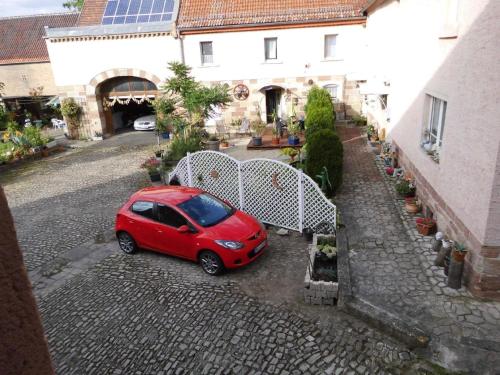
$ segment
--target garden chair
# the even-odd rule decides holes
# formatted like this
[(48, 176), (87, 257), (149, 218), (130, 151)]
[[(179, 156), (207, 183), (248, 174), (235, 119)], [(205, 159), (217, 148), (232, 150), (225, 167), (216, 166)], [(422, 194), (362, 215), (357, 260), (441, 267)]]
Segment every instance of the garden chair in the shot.
[(229, 139), (230, 137), (230, 131), (226, 126), (224, 120), (217, 120), (216, 123), (216, 133), (220, 135), (222, 135), (223, 138), (225, 138), (226, 133)]
[(241, 126), (237, 133), (238, 134), (244, 135), (248, 135), (250, 132), (250, 122), (247, 118), (243, 118), (241, 124)]

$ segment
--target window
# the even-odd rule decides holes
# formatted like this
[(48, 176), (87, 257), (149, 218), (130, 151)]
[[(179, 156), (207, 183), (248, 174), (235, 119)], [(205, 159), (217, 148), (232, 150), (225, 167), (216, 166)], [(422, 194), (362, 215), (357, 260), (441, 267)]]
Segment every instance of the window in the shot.
[(277, 38), (266, 38), (264, 39), (265, 43), (265, 59), (268, 60), (277, 60)]
[(325, 85), (324, 87), (329, 93), (332, 98), (333, 101), (335, 101), (338, 99), (337, 92), (338, 86), (334, 84), (328, 84), (330, 85)]
[(337, 35), (325, 35), (324, 50), (324, 58), (327, 59), (335, 58), (337, 54), (337, 45), (336, 47), (337, 41)]
[(132, 211), (136, 214), (150, 219), (154, 219), (154, 204), (151, 202), (139, 201), (134, 203), (132, 207)]
[(208, 194), (200, 194), (177, 206), (200, 225), (204, 227), (212, 226), (224, 220), (234, 213), (234, 209), (222, 201)]
[(427, 123), (425, 127), (424, 132), (423, 147), (427, 150), (437, 150), (441, 148), (442, 144), (443, 133), (447, 106), (447, 102), (432, 96), (428, 95), (427, 98), (429, 105), (429, 110)]
[(173, 209), (167, 206), (160, 204), (157, 205), (158, 213), (158, 221), (169, 226), (177, 228), (181, 227), (183, 225), (187, 225), (187, 220), (181, 215)]
[(213, 49), (212, 42), (200, 42), (201, 57), (201, 61), (202, 65), (213, 64)]

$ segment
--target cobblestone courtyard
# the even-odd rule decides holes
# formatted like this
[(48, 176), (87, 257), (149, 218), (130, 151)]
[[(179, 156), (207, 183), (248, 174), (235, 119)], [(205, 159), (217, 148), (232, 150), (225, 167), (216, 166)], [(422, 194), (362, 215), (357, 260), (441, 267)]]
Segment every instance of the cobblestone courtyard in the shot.
[(400, 343), (331, 307), (311, 307), (301, 303), (301, 292), (306, 262), (306, 241), (299, 236), (281, 237), (271, 234), (269, 251), (251, 266), (214, 278), (206, 276), (197, 265), (166, 256), (145, 252), (132, 256), (122, 255), (110, 232), (117, 208), (137, 189), (147, 184), (147, 175), (138, 167), (150, 151), (155, 139), (148, 135), (131, 133), (118, 136), (98, 144), (30, 164), (2, 175), (0, 181), (5, 189), (16, 224), (20, 242), (35, 290), (57, 374), (218, 374), (223, 373), (246, 374), (366, 374), (405, 373), (405, 368), (413, 363), (414, 355)]
[(480, 301), (472, 297), (464, 288), (457, 290), (446, 287), (446, 278), (442, 268), (432, 266), (436, 254), (431, 249), (431, 238), (419, 235), (415, 227), (415, 217), (403, 211), (404, 201), (398, 198), (393, 188), (394, 182), (386, 175), (381, 163), (376, 163), (374, 150), (361, 135), (360, 128), (338, 128), (344, 143), (344, 182), (337, 201), (348, 232), (351, 254), (351, 270), (353, 289), (355, 296), (395, 316), (409, 325), (420, 328), (431, 337), (429, 355), (436, 361), (450, 365), (458, 369), (466, 369), (475, 374), (497, 374), (500, 367), (500, 303)]

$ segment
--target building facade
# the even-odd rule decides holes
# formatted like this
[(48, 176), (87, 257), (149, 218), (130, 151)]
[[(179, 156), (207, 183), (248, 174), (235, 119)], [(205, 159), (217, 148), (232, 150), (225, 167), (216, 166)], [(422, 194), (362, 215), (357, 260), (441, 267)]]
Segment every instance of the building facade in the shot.
[(465, 272), (468, 288), (473, 294), (483, 297), (500, 298), (500, 129), (497, 118), (499, 105), (497, 89), (500, 76), (498, 39), (500, 35), (500, 2), (492, 0), (416, 0), (384, 1), (376, 0), (367, 9), (367, 32), (369, 36), (368, 59), (374, 63), (374, 73), (370, 74), (365, 89), (379, 99), (388, 93), (387, 108), (369, 109), (371, 119), (381, 128), (385, 129), (399, 155), (400, 162), (416, 179), (418, 195), (431, 215), (436, 218), (439, 228), (453, 240), (465, 243), (469, 250), (465, 265)]
[[(170, 75), (167, 64), (172, 61), (181, 61), (193, 68), (194, 78), (207, 84), (219, 82), (228, 84), (234, 96), (234, 102), (221, 114), (227, 122), (245, 117), (251, 120), (261, 117), (263, 121), (270, 121), (273, 113), (283, 118), (295, 113), (300, 116), (309, 88), (315, 84), (327, 87), (337, 100), (336, 109), (340, 118), (359, 113), (362, 104), (357, 85), (361, 70), (359, 66), (364, 45), (365, 19), (361, 12), (364, 1), (320, 0), (321, 4), (307, 5), (297, 0), (266, 2), (229, 1), (167, 0), (144, 2), (133, 0), (123, 2), (87, 0), (76, 26), (67, 28), (47, 28), (46, 39), (56, 83), (60, 97), (75, 97), (84, 108), (83, 133), (101, 132), (110, 135), (129, 124), (132, 118), (147, 111), (145, 105), (138, 104), (145, 96), (148, 102), (155, 99), (162, 82)], [(112, 78), (118, 86), (122, 80), (136, 81), (138, 77), (145, 80), (149, 90), (133, 90), (130, 83), (128, 88), (113, 87), (109, 90)]]
[(59, 14), (53, 14), (0, 18), (0, 80), (5, 86), (1, 94), (3, 102), (11, 110), (17, 110), (22, 108), (32, 111), (37, 110), (41, 103), (58, 94), (46, 45), (44, 40), (45, 26), (56, 27), (62, 27), (75, 25), (78, 18), (78, 13), (63, 13)]

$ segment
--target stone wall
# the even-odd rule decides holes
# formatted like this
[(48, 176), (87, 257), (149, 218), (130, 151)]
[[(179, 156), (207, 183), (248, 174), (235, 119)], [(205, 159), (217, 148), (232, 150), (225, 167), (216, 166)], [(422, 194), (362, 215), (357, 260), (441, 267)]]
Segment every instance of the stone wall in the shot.
[(30, 90), (34, 88), (43, 87), (42, 95), (48, 95), (46, 96), (56, 95), (58, 91), (55, 84), (50, 62), (46, 63), (16, 64), (0, 66), (0, 82), (5, 83), (5, 86), (3, 96), (8, 97), (21, 97), (30, 96)]
[(446, 202), (445, 198), (439, 195), (436, 191), (425, 178), (394, 141), (393, 143), (397, 148), (397, 152), (400, 164), (415, 177), (418, 197), (423, 202), (424, 206), (432, 211), (436, 220), (439, 230), (453, 240), (465, 243), (469, 251), (465, 260), (465, 269), (464, 271), (465, 283), (472, 294), (478, 297), (491, 298), (496, 300), (500, 300), (500, 247), (490, 247), (486, 246), (470, 231)]

